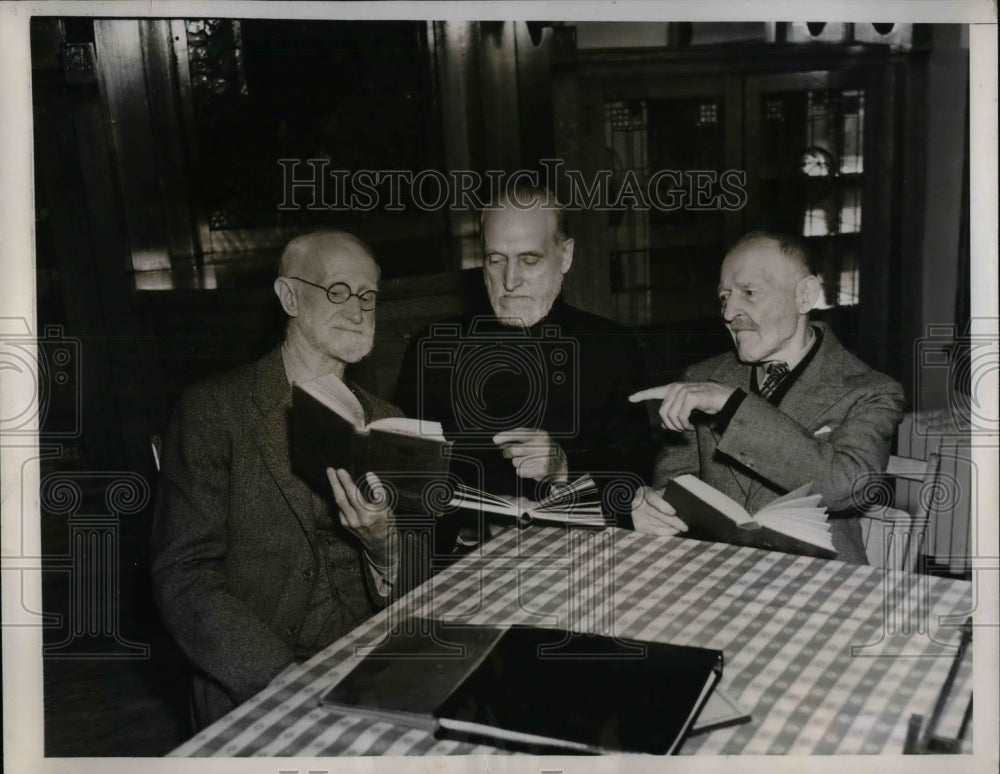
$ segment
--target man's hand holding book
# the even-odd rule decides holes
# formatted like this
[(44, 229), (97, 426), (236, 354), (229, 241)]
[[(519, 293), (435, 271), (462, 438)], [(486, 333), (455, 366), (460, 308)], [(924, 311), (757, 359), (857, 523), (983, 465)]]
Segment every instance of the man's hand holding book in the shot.
[(640, 487), (636, 492), (632, 504), (632, 518), (635, 531), (669, 536), (686, 532), (688, 528), (684, 522), (676, 516), (676, 510), (662, 496), (658, 491), (651, 487)]

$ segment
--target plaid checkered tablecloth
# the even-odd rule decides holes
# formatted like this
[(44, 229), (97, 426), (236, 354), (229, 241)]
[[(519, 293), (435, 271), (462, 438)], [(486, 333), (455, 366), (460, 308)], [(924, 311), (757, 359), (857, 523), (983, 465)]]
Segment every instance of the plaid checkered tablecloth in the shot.
[[(753, 717), (753, 722), (686, 739), (681, 754), (869, 754), (902, 752), (909, 717), (915, 712), (929, 718), (957, 650), (961, 624), (973, 605), (970, 583), (699, 541), (652, 536), (614, 529), (596, 531), (534, 526), (524, 530), (508, 529), (173, 751), (177, 756), (302, 756), (435, 755), (495, 752), (492, 748), (436, 739), (425, 732), (335, 713), (317, 706), (318, 695), (343, 677), (389, 628), (411, 615), (482, 624), (530, 624), (719, 649), (726, 656), (721, 687)], [(971, 648), (967, 654), (940, 729), (957, 728), (971, 692)]]

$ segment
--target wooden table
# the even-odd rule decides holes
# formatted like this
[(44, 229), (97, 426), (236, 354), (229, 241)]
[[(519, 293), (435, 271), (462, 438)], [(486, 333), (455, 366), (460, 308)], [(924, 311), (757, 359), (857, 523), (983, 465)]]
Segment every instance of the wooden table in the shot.
[[(957, 652), (961, 625), (973, 605), (971, 585), (964, 582), (698, 541), (652, 536), (614, 529), (600, 531), (535, 526), (505, 531), (173, 751), (176, 756), (301, 756), (434, 755), (496, 752), (493, 748), (437, 739), (425, 732), (333, 713), (316, 705), (319, 694), (342, 678), (386, 631), (411, 615), (482, 624), (532, 624), (719, 649), (726, 655), (721, 687), (753, 716), (753, 722), (687, 739), (681, 754), (873, 754), (902, 752), (911, 714), (929, 717)], [(938, 733), (955, 735), (971, 693), (971, 650), (966, 648)]]

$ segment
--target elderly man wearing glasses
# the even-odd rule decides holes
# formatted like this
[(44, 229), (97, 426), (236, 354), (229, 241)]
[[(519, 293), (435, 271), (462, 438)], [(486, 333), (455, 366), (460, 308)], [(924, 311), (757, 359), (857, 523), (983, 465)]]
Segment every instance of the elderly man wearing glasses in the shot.
[[(197, 726), (205, 726), (264, 688), (272, 679), (327, 646), (370, 616), (391, 597), (398, 562), (390, 553), (391, 510), (367, 499), (345, 470), (327, 470), (331, 489), (317, 492), (291, 472), (288, 425), (292, 383), (317, 377), (342, 381), (346, 365), (362, 359), (372, 350), (379, 269), (368, 246), (350, 234), (325, 230), (293, 239), (284, 251), (274, 289), (288, 319), (284, 343), (258, 361), (190, 388), (179, 400), (166, 440), (153, 534), (153, 587), (166, 625), (195, 668), (194, 705)], [(400, 414), (396, 408), (348, 382), (367, 421)], [(374, 474), (368, 474), (370, 486), (379, 487)]]

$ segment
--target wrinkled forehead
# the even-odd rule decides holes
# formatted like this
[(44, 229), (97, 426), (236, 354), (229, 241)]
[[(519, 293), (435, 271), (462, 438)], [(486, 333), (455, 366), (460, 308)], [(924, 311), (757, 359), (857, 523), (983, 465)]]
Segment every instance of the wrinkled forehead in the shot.
[(748, 284), (774, 286), (785, 286), (794, 285), (803, 274), (793, 261), (783, 254), (777, 244), (764, 240), (741, 247), (729, 253), (724, 260), (720, 270), (720, 287), (729, 287)]
[(379, 271), (375, 260), (362, 244), (348, 237), (339, 235), (331, 235), (311, 242), (306, 249), (294, 257), (291, 268), (295, 272), (311, 274), (309, 278), (321, 284), (327, 284), (338, 281), (346, 282), (354, 287), (364, 284), (373, 287), (378, 283)]
[(519, 206), (509, 203), (499, 208), (485, 210), (483, 214), (483, 239), (486, 244), (498, 241), (541, 241), (555, 238), (556, 222), (556, 211), (535, 202), (528, 206)]

